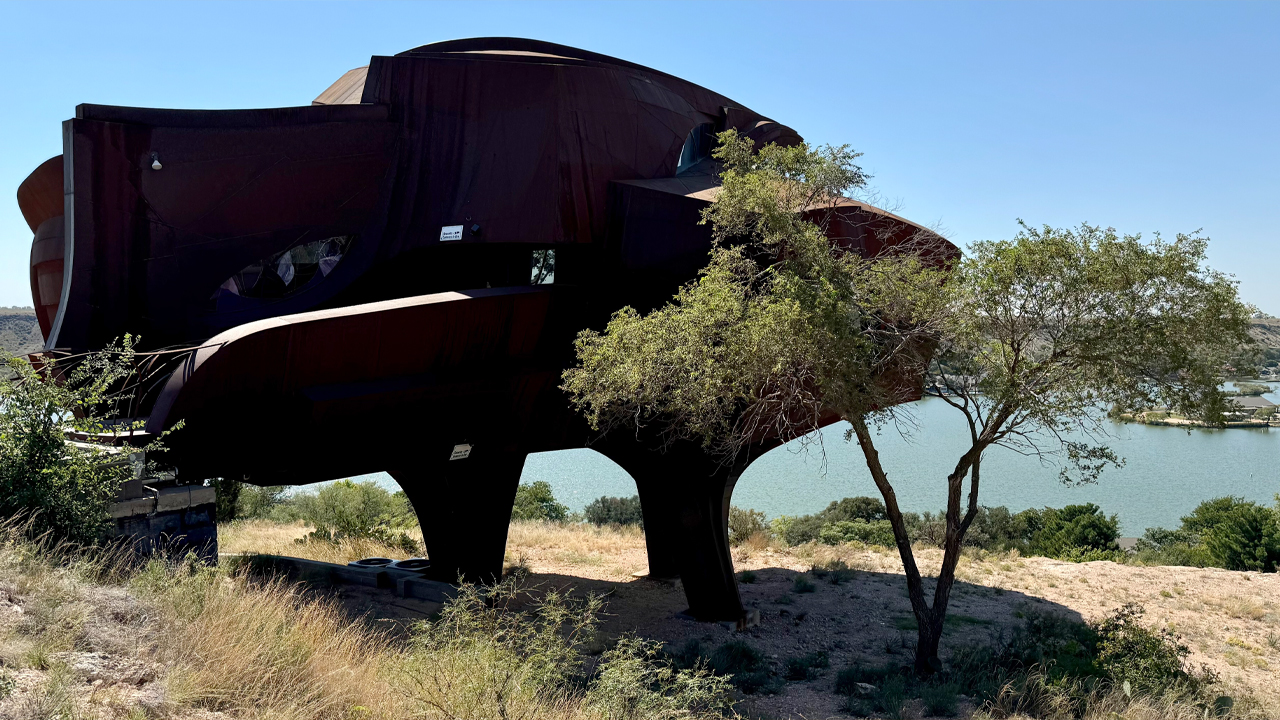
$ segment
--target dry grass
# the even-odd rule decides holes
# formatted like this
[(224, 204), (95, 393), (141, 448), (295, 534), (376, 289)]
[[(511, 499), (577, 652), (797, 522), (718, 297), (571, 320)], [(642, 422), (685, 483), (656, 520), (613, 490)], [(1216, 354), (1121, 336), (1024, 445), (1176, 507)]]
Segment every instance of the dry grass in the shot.
[(213, 571), (200, 571), (176, 581), (163, 570), (157, 599), (165, 610), (164, 641), (156, 649), (156, 658), (168, 668), (165, 687), (169, 707), (194, 707), (226, 712), (238, 717), (305, 718), (345, 717), (368, 713), (375, 717), (406, 717), (413, 710), (385, 679), (385, 666), (397, 656), (389, 638), (360, 622), (354, 622), (333, 603), (300, 595), (296, 589), (277, 581), (256, 585), (239, 576), (229, 577)]
[[(113, 558), (27, 542), (15, 529), (0, 527), (0, 717), (6, 720), (61, 720), (177, 718), (264, 720), (363, 720), (367, 718), (551, 718), (589, 720), (619, 717), (589, 693), (572, 690), (578, 651), (567, 645), (554, 666), (536, 658), (526, 661), (540, 686), (521, 685), (510, 697), (511, 660), (520, 653), (485, 632), (456, 633), (486, 607), (487, 597), (472, 592), (470, 605), (451, 615), (455, 623), (416, 633), (394, 635), (347, 613), (335, 599), (310, 593), (283, 581), (251, 577), (233, 568), (154, 560), (141, 569), (125, 569)], [(290, 545), (305, 527), (272, 528), (260, 523), (239, 526), (235, 549), (266, 551), (312, 547)], [(466, 693), (450, 694), (447, 710), (422, 692), (424, 677), (440, 688), (468, 688)], [(677, 708), (662, 718), (696, 720), (709, 714)], [(563, 615), (553, 616), (547, 638), (554, 639)], [(511, 629), (525, 626), (524, 615), (504, 620)], [(432, 643), (426, 656), (414, 648), (429, 638)], [(555, 643), (549, 640), (525, 645), (536, 650)], [(476, 648), (500, 649), (504, 652), (476, 653)], [(642, 681), (634, 687), (653, 695)], [(564, 614), (579, 606), (561, 605)]]
[[(398, 560), (407, 557), (403, 550), (385, 545), (369, 539), (344, 539), (338, 543), (318, 542), (297, 542), (305, 537), (312, 528), (301, 521), (294, 523), (279, 523), (263, 520), (243, 520), (222, 525), (219, 529), (219, 551), (224, 554), (260, 554), (283, 555), (325, 562), (343, 563), (366, 557), (390, 557)], [(410, 535), (421, 543), (421, 534), (415, 529)]]
[(592, 577), (613, 580), (627, 580), (634, 573), (643, 571), (648, 567), (643, 533), (638, 527), (601, 527), (585, 524), (556, 524), (534, 521), (513, 521), (510, 526), (507, 545), (508, 562), (523, 565), (535, 565), (544, 573), (574, 575), (579, 567), (592, 567)]
[[(140, 573), (122, 573), (107, 559), (76, 558), (70, 550), (36, 547), (2, 531), (0, 553), (0, 676), (14, 680), (13, 695), (0, 701), (0, 717), (21, 720), (154, 717), (295, 720), (444, 717), (423, 702), (405, 669), (413, 656), (404, 635), (392, 635), (330, 600), (281, 582), (254, 580), (229, 570), (152, 564)], [(1194, 649), (1193, 664), (1208, 663), (1243, 697), (1274, 698), (1280, 657), (1279, 576), (1186, 568), (1138, 568), (1108, 563), (1074, 564), (1008, 554), (970, 553), (959, 568), (968, 586), (956, 599), (956, 611), (987, 621), (1012, 616), (1012, 596), (1034, 594), (1091, 619), (1104, 615), (1124, 599), (1144, 603), (1149, 622), (1179, 631)], [(861, 546), (781, 548), (756, 541), (734, 549), (739, 569), (758, 569), (761, 577), (743, 593), (756, 593), (776, 619), (772, 602), (794, 574), (815, 568), (853, 568), (844, 583), (819, 582), (818, 591), (781, 607), (795, 615), (802, 605), (812, 613), (805, 622), (772, 622), (764, 631), (777, 635), (782, 655), (795, 655), (831, 638), (863, 639), (857, 653), (878, 652), (874, 632), (895, 634), (894, 620), (903, 614), (899, 563), (894, 552)], [(679, 595), (678, 589), (633, 581), (629, 573), (644, 568), (644, 536), (636, 529), (513, 523), (508, 548), (537, 575), (558, 574), (568, 581), (606, 580), (618, 590), (610, 610), (640, 631), (659, 620), (695, 634), (707, 634), (707, 627), (642, 612), (658, 598)], [(389, 552), (371, 545), (294, 544), (307, 527), (242, 521), (224, 529), (223, 548), (231, 552), (270, 552), (337, 560)], [(1094, 697), (1085, 720), (1119, 717), (1135, 720), (1204, 717), (1202, 709), (1172, 699), (1132, 701), (1119, 695)], [(602, 713), (579, 697), (533, 695), (506, 709), (526, 718), (598, 719)], [(830, 677), (809, 686), (791, 685), (769, 714), (777, 717), (829, 716)], [(502, 677), (501, 668), (476, 669), (474, 654), (432, 661), (446, 686), (452, 677), (471, 688), (479, 677)], [(999, 717), (1055, 717), (1054, 696), (1046, 694), (1031, 708), (1012, 697), (990, 709)], [(449, 711), (460, 718), (497, 718), (497, 710), (482, 687), (466, 705)], [(1231, 714), (1242, 718), (1277, 717), (1275, 709), (1244, 701)], [(921, 569), (932, 572), (940, 558), (937, 550), (920, 549)], [(767, 636), (753, 635), (752, 642), (766, 648)], [(861, 623), (846, 629), (841, 616)], [(989, 625), (974, 625), (967, 631), (984, 632)]]

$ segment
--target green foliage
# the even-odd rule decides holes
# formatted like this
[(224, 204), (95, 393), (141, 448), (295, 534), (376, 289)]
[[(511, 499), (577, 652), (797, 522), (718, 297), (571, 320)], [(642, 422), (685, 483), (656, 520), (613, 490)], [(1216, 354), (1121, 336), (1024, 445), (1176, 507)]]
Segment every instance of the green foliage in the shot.
[[(108, 424), (122, 392), (120, 387), (133, 372), (133, 339), (126, 335), (123, 342), (63, 367), (50, 362), (37, 370), (24, 360), (12, 358), (6, 366), (14, 379), (0, 384), (0, 517), (31, 516), (31, 530), (78, 543), (91, 544), (103, 539), (109, 527), (108, 506), (117, 498), (121, 485), (138, 471), (131, 462), (131, 448), (110, 449), (67, 443), (65, 433), (72, 430), (87, 433), (109, 433), (133, 428)], [(144, 449), (160, 450), (158, 442)]]
[(1268, 572), (1275, 572), (1280, 564), (1280, 512), (1251, 502), (1237, 502), (1230, 510), (1222, 515), (1217, 523), (1203, 533), (1204, 544), (1215, 565), (1232, 570), (1250, 570)]
[(236, 508), (236, 517), (243, 519), (275, 519), (289, 514), (284, 508), (287, 502), (286, 493), (289, 487), (283, 486), (272, 486), (260, 487), (252, 485), (244, 485), (239, 492)]
[(839, 585), (854, 579), (855, 575), (855, 570), (849, 567), (847, 563), (840, 559), (834, 559), (814, 564), (808, 573), (820, 579), (826, 579), (830, 584)]
[(1201, 567), (1211, 566), (1215, 563), (1204, 545), (1200, 534), (1186, 530), (1169, 530), (1161, 528), (1148, 528), (1135, 545), (1132, 561), (1136, 564), (1145, 565), (1167, 565)]
[(771, 523), (771, 532), (784, 543), (788, 545), (797, 545), (817, 540), (822, 528), (825, 523), (819, 515), (811, 515), (795, 517), (783, 515), (773, 519)]
[(934, 685), (925, 685), (920, 692), (920, 697), (923, 703), (927, 716), (944, 717), (952, 717), (957, 714), (959, 702), (959, 686), (953, 682)]
[(531, 704), (533, 698), (551, 698), (567, 689), (565, 682), (576, 673), (581, 645), (592, 637), (599, 624), (600, 600), (593, 597), (578, 607), (554, 589), (528, 612), (518, 612), (519, 588), (508, 580), (483, 593), (478, 587), (464, 583), (455, 599), (443, 607), (437, 620), (421, 621), (413, 626), (412, 646), (400, 670), (411, 681), (410, 686), (418, 688), (414, 698), (425, 710), (448, 717), (469, 716), (465, 709), (478, 707), (495, 708), (501, 717), (511, 705)]
[(564, 521), (568, 516), (568, 508), (556, 501), (550, 485), (547, 481), (537, 481), (530, 484), (522, 484), (518, 487), (512, 513), (512, 519), (526, 520), (539, 520), (557, 522)]
[(1177, 636), (1167, 630), (1153, 630), (1142, 625), (1139, 621), (1144, 611), (1139, 605), (1129, 603), (1093, 627), (1098, 638), (1095, 664), (1117, 684), (1128, 683), (1134, 691), (1145, 693), (1157, 692), (1194, 680), (1183, 668), (1183, 661), (1190, 651)]
[(821, 513), (824, 521), (833, 523), (844, 521), (849, 522), (858, 521), (873, 523), (887, 520), (888, 516), (884, 504), (880, 499), (866, 496), (857, 496), (833, 502)]
[(1271, 386), (1257, 383), (1237, 382), (1234, 386), (1233, 394), (1237, 396), (1260, 396), (1271, 392)]
[(445, 605), (436, 620), (417, 622), (404, 661), (391, 669), (407, 678), (406, 688), (425, 716), (460, 717), (519, 717), (538, 700), (553, 705), (558, 698), (580, 697), (606, 720), (690, 718), (727, 712), (733, 705), (728, 679), (712, 674), (705, 660), (697, 659), (687, 668), (681, 668), (662, 653), (657, 643), (626, 635), (601, 655), (594, 673), (587, 677), (582, 663), (599, 627), (602, 602), (594, 596), (576, 600), (551, 589), (531, 606), (523, 589), (510, 580), (489, 588), (463, 584), (457, 597)]
[(793, 581), (792, 591), (798, 594), (812, 593), (816, 591), (816, 587), (812, 581), (804, 575), (796, 575)]
[(841, 521), (825, 523), (819, 531), (818, 540), (824, 544), (833, 545), (855, 542), (886, 547), (895, 547), (895, 542), (893, 530), (888, 520), (869, 522), (861, 520)]
[(1182, 530), (1202, 536), (1207, 532), (1222, 524), (1238, 505), (1245, 501), (1241, 498), (1228, 496), (1213, 499), (1200, 503), (1190, 514), (1181, 518)]
[(814, 679), (818, 674), (818, 670), (828, 668), (830, 664), (828, 654), (822, 650), (800, 656), (788, 658), (784, 664), (784, 678), (789, 681), (805, 681)]
[[(887, 515), (883, 504), (879, 499), (868, 497), (854, 497), (832, 502), (822, 511), (813, 515), (799, 516), (780, 516), (771, 523), (772, 533), (790, 546), (818, 540), (831, 544), (856, 540), (870, 544), (893, 545), (891, 533), (888, 543), (860, 539), (865, 536), (883, 540), (883, 535), (879, 533), (880, 523), (886, 521)], [(845, 531), (837, 527), (837, 523), (846, 523), (850, 536), (848, 540), (842, 540)], [(855, 529), (848, 523), (863, 523)], [(874, 530), (865, 527), (870, 525)]]
[(416, 526), (416, 518), (406, 496), (401, 492), (392, 494), (372, 481), (355, 482), (348, 479), (330, 483), (313, 494), (299, 494), (290, 499), (290, 514), (313, 525), (316, 529), (298, 542), (337, 542), (344, 538), (369, 538), (413, 554), (421, 551), (418, 543), (405, 531)]
[[(993, 711), (1003, 708), (1017, 709), (1020, 717), (1092, 717), (1089, 704), (1106, 696), (1106, 691), (1129, 685), (1132, 697), (1161, 697), (1164, 692), (1211, 708), (1217, 696), (1212, 690), (1213, 675), (1190, 673), (1183, 663), (1187, 651), (1175, 635), (1142, 625), (1142, 608), (1128, 604), (1096, 623), (1086, 624), (1060, 614), (1027, 608), (1019, 614), (1025, 621), (1011, 633), (996, 635), (992, 644), (956, 647), (946, 668), (929, 678), (920, 678), (895, 662), (873, 667), (858, 664), (842, 669), (836, 676), (834, 691), (850, 697), (847, 708), (862, 714), (873, 711), (894, 715), (909, 698), (920, 698), (929, 716), (949, 716), (957, 713), (959, 689), (979, 703), (987, 702)], [(872, 693), (858, 687), (860, 682), (875, 688)]]
[(728, 520), (729, 538), (730, 544), (734, 546), (739, 545), (757, 534), (768, 535), (771, 526), (766, 522), (764, 513), (759, 511), (731, 506)]
[(1220, 567), (1233, 570), (1258, 570), (1273, 573), (1280, 564), (1280, 499), (1274, 509), (1235, 497), (1222, 497), (1203, 502), (1182, 519), (1182, 527), (1176, 531), (1157, 528), (1148, 529), (1136, 548), (1135, 561), (1139, 563)]
[[(891, 497), (870, 426), (890, 418), (895, 405), (915, 397), (922, 388), (912, 379), (930, 376), (923, 388), (966, 415), (971, 440), (947, 479), (948, 507), (960, 508), (965, 478), (972, 478), (972, 506), (977, 504), (977, 477), (985, 450), (996, 444), (1058, 460), (1065, 482), (1093, 482), (1106, 467), (1123, 462), (1106, 444), (1066, 439), (1107, 435), (1107, 409), (1163, 407), (1210, 424), (1221, 424), (1231, 405), (1219, 387), (1219, 371), (1249, 341), (1249, 309), (1238, 298), (1233, 279), (1206, 266), (1207, 240), (1195, 234), (1149, 240), (1088, 224), (1066, 229), (1025, 225), (1011, 240), (974, 242), (959, 263), (943, 262), (951, 251), (936, 234), (923, 232), (870, 259), (828, 240), (821, 225), (844, 197), (864, 187), (867, 179), (849, 148), (755, 146), (729, 130), (713, 155), (724, 164), (718, 198), (703, 212), (717, 242), (698, 280), (680, 289), (670, 303), (646, 315), (627, 307), (613, 316), (603, 333), (585, 329), (575, 343), (578, 366), (565, 371), (563, 388), (594, 429), (647, 428), (666, 443), (688, 440), (730, 457), (759, 436), (789, 439), (814, 431), (820, 418), (835, 415), (849, 422), (877, 485)], [(1046, 518), (1038, 541), (1052, 554), (1113, 550), (1112, 521), (1092, 513)], [(951, 532), (939, 584), (952, 584), (961, 523), (921, 517), (920, 527), (932, 537)], [(825, 520), (778, 518), (777, 533), (788, 543), (818, 539)], [(917, 612), (929, 609), (918, 567), (904, 556), (909, 594)], [(936, 661), (937, 639), (922, 628), (916, 667), (923, 673)], [(902, 537), (901, 553), (910, 556), (909, 538)]]
[(237, 518), (239, 506), (239, 499), (245, 484), (234, 479), (216, 478), (205, 482), (214, 488), (216, 500), (216, 521), (221, 522), (228, 522)]
[(638, 720), (687, 718), (693, 715), (725, 713), (733, 707), (730, 679), (712, 672), (705, 661), (700, 660), (690, 669), (680, 669), (662, 655), (661, 644), (625, 635), (614, 647), (603, 654), (599, 671), (587, 692), (588, 703), (601, 712), (605, 720)]
[[(1067, 560), (1071, 557), (1088, 557), (1091, 551), (1114, 553), (1119, 550), (1116, 540), (1119, 536), (1118, 518), (1114, 515), (1109, 518), (1103, 514), (1099, 506), (1089, 503), (1082, 505), (1070, 505), (1060, 509), (1046, 508), (1038, 513), (1039, 517), (1029, 515), (1027, 521), (1029, 526), (1038, 528), (1032, 532), (1029, 545), (1030, 553)], [(1093, 559), (1112, 559), (1095, 555)]]
[(720, 645), (710, 655), (709, 663), (716, 673), (730, 676), (730, 681), (745, 694), (776, 694), (781, 691), (781, 683), (766, 666), (763, 654), (745, 641), (733, 640)]
[(584, 518), (587, 522), (597, 525), (634, 525), (643, 526), (643, 516), (639, 496), (624, 498), (603, 496), (589, 503), (584, 510)]

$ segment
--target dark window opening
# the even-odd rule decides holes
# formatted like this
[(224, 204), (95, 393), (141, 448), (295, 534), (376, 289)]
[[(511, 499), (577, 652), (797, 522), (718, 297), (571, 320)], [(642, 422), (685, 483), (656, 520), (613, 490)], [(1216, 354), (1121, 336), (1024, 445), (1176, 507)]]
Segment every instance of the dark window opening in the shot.
[(704, 123), (692, 128), (682, 148), (676, 172), (678, 174), (690, 168), (710, 156), (716, 142), (716, 135), (713, 123)]
[(286, 298), (315, 286), (330, 274), (359, 238), (355, 235), (342, 235), (300, 244), (251, 264), (231, 276), (215, 290), (210, 299), (212, 311), (237, 310), (250, 306)]

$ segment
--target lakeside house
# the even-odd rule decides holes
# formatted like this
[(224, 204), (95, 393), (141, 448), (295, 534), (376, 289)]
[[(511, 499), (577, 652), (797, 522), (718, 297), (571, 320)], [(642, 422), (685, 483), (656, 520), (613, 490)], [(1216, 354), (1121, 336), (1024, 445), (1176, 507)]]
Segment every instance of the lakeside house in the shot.
[(1262, 409), (1272, 409), (1277, 408), (1277, 404), (1270, 401), (1260, 396), (1240, 396), (1231, 399), (1243, 412), (1254, 413)]

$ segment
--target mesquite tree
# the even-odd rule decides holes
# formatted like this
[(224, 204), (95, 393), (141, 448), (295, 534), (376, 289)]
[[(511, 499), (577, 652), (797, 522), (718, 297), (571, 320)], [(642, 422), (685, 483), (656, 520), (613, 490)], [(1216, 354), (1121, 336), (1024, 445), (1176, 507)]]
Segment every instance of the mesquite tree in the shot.
[[(1204, 266), (1206, 240), (1193, 234), (1150, 241), (1087, 225), (1072, 229), (1026, 227), (1010, 240), (975, 243), (958, 262), (937, 235), (925, 232), (867, 259), (827, 232), (826, 224), (847, 195), (862, 190), (867, 180), (848, 148), (766, 147), (756, 153), (749, 141), (729, 132), (721, 136), (722, 190), (704, 215), (717, 240), (706, 269), (666, 306), (644, 316), (627, 307), (617, 313), (603, 332), (583, 331), (575, 344), (579, 365), (565, 373), (563, 386), (594, 427), (604, 432), (621, 427), (654, 429), (663, 442), (694, 440), (729, 459), (760, 439), (808, 436), (835, 417), (848, 422), (887, 509), (919, 629), (915, 666), (922, 675), (939, 669), (938, 646), (964, 537), (979, 508), (980, 473), (985, 450), (999, 444), (1058, 463), (1065, 482), (1093, 482), (1107, 465), (1122, 462), (1106, 445), (1109, 410), (1161, 405), (1212, 423), (1220, 422), (1227, 403), (1218, 386), (1221, 367), (1248, 339), (1249, 308), (1239, 301), (1231, 279)], [(902, 412), (902, 402), (934, 395), (966, 417), (970, 442), (949, 475), (939, 480), (946, 490), (946, 528), (942, 561), (930, 601), (891, 480), (878, 458), (874, 429)]]

